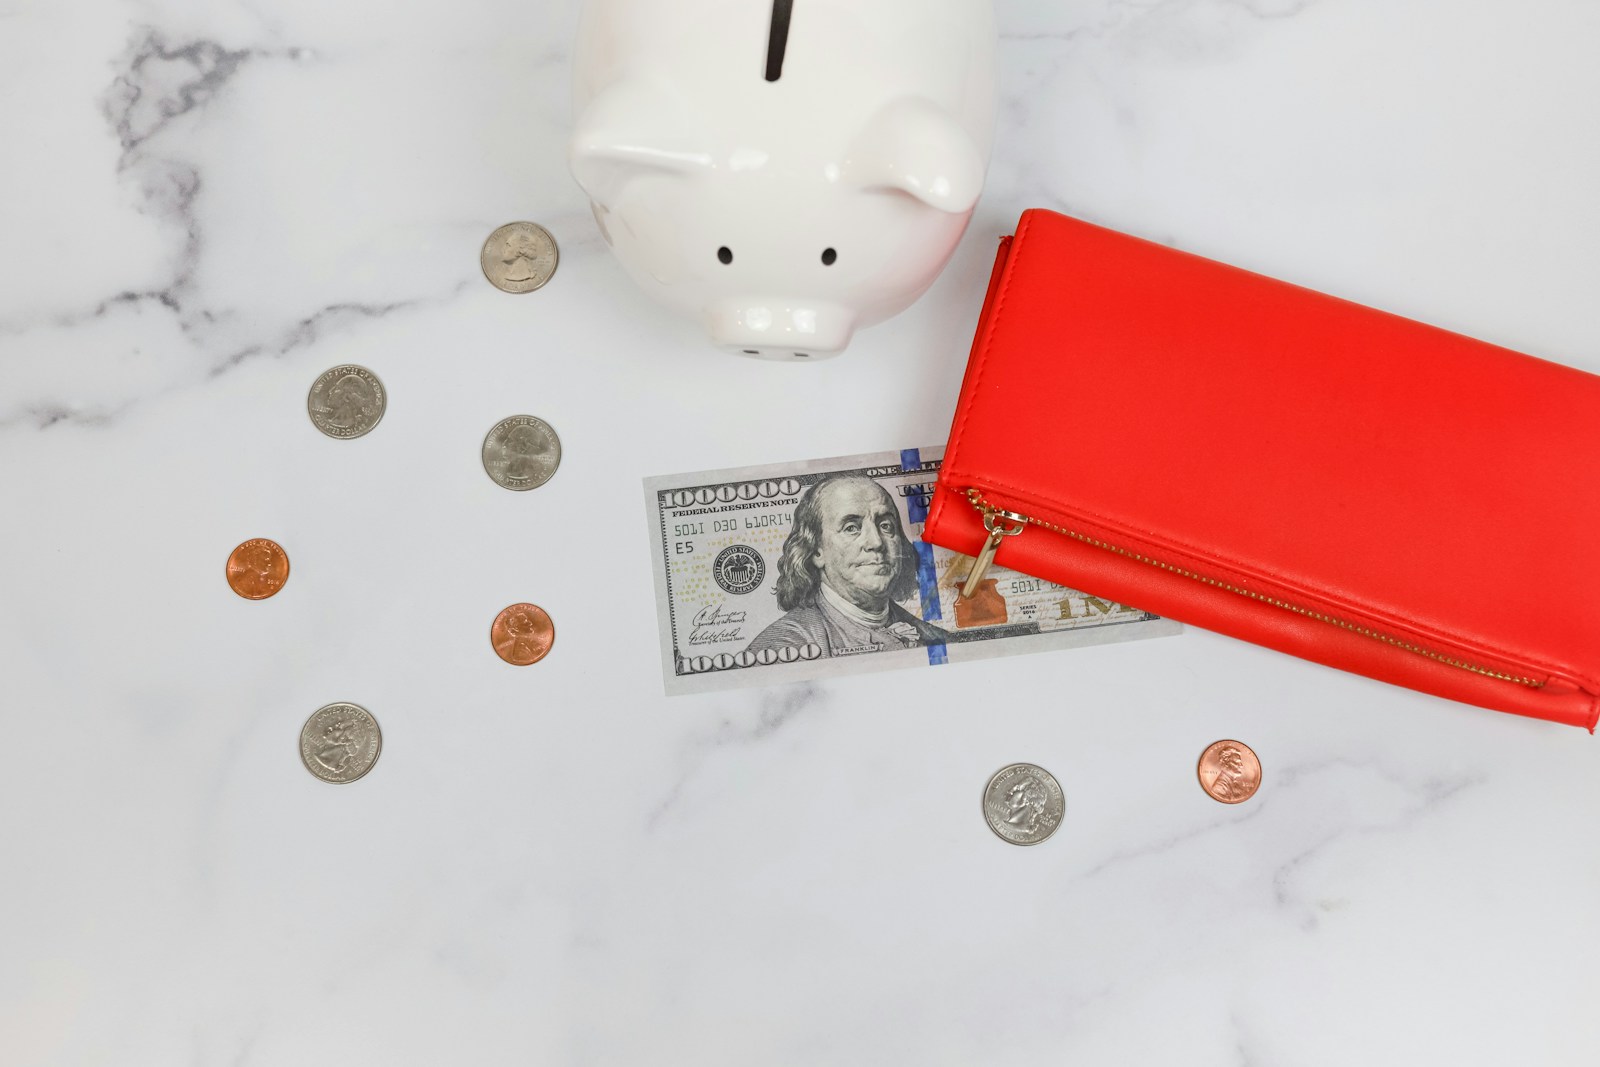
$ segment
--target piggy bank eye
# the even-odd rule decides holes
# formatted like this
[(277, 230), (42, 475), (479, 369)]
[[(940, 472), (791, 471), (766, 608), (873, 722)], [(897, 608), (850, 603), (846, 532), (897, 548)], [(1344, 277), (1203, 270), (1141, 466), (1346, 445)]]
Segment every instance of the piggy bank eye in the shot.
[(831, 266), (837, 260), (837, 254), (834, 248), (830, 247), (824, 249), (821, 255), (822, 264)]
[(722, 264), (730, 264), (733, 259), (733, 255), (730, 249), (725, 246), (721, 246), (717, 252), (717, 257)]

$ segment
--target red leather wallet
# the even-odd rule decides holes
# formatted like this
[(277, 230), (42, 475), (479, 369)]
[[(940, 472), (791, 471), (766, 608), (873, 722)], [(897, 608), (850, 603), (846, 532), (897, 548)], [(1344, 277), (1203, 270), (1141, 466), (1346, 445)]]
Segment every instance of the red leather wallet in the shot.
[(1095, 594), (1322, 663), (1476, 705), (1595, 729), (1600, 710), (1600, 377), (1048, 212), (1030, 209), (999, 249), (924, 536), (934, 543)]

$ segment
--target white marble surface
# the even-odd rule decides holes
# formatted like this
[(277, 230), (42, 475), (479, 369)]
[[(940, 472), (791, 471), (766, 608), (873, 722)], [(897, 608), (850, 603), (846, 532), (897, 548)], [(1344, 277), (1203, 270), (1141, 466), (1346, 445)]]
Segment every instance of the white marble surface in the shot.
[[(628, 1064), (1588, 1064), (1600, 1062), (1600, 747), (1581, 731), (1455, 706), (1207, 634), (798, 687), (663, 699), (638, 481), (643, 475), (916, 445), (944, 437), (994, 244), (1026, 206), (1048, 206), (1599, 372), (1600, 5), (1588, 0), (1001, 0), (1003, 104), (988, 189), (954, 263), (927, 299), (823, 365), (733, 360), (636, 295), (605, 251), (563, 160), (572, 3), (387, 4), (301, 0), (0, 0), (0, 1062), (9, 1065)], [(1041, 848), (1004, 846), (980, 822), (977, 793), (995, 767), (1019, 758), (1049, 766), (1066, 787), (1067, 825)], [(329, 788), (305, 774), (294, 741), (309, 711), (339, 698), (365, 704), (386, 730), (382, 761), (360, 784)], [(511, 495), (482, 476), (476, 448), (493, 420), (523, 410), (549, 418), (567, 446), (564, 467), (543, 490)], [(343, 360), (373, 367), (392, 394), (384, 424), (359, 442), (325, 440), (305, 420), (304, 393), (318, 371)], [(562, 244), (561, 272), (542, 294), (507, 297), (483, 283), (475, 252), (490, 227), (520, 216), (544, 221)], [(1227, 809), (1201, 795), (1191, 769), (1202, 746), (1228, 735), (1254, 745), (1269, 777), (1255, 801)], [(547, 606), (560, 629), (553, 655), (522, 671), (493, 658), (485, 630), (498, 608), (523, 597)], [(246, 536), (276, 537), (294, 559), (287, 591), (262, 604), (238, 600), (221, 581), (223, 557)]]

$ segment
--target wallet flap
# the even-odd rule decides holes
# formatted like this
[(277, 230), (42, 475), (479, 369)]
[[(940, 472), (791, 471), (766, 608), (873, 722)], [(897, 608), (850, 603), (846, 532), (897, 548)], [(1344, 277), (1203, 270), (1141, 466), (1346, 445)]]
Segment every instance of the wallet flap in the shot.
[(1600, 631), (1600, 554), (1591, 549), (1600, 503), (1591, 487), (1600, 467), (1600, 378), (1046, 211), (1029, 211), (996, 266), (940, 480), (946, 489), (984, 488), (1001, 508), (1022, 503), (1193, 574), (1540, 675), (1553, 685), (1595, 693)]

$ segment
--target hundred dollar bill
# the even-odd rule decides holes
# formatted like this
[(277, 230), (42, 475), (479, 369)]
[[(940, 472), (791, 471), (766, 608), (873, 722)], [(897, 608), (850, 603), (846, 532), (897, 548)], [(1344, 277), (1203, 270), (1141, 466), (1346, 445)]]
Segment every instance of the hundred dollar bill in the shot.
[(992, 567), (973, 597), (963, 600), (957, 594), (973, 559), (919, 540), (944, 450), (940, 447), (660, 477), (645, 479), (666, 692), (672, 695), (886, 669), (920, 666), (1165, 635), (1182, 629), (1178, 623), (999, 566)]

